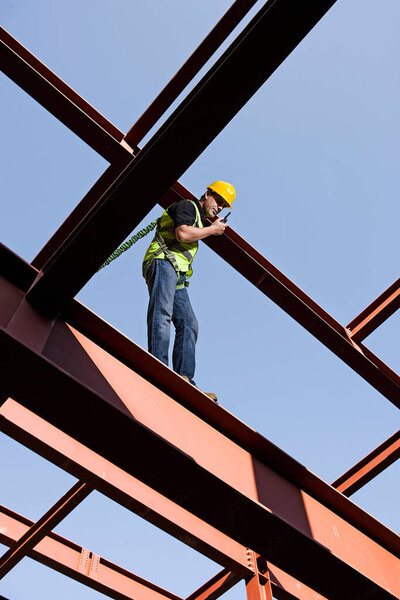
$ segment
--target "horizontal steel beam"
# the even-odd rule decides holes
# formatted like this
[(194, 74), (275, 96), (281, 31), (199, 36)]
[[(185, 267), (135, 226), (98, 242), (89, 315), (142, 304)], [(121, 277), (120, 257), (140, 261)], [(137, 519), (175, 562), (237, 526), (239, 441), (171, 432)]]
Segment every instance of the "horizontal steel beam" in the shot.
[[(33, 548), (29, 550), (28, 556), (35, 560), (60, 572), (116, 600), (181, 600), (179, 597), (110, 562), (103, 558), (54, 533), (50, 533)], [(0, 543), (11, 546), (27, 533), (33, 522), (4, 507), (0, 507)]]
[(191, 515), (179, 506), (120, 469), (99, 455), (57, 429), (27, 409), (10, 399), (0, 410), (0, 430), (77, 478), (85, 480), (97, 490), (204, 555), (245, 579), (254, 573), (248, 563), (246, 548), (201, 520)]
[[(126, 473), (122, 474), (119, 469), (75, 440), (55, 428), (24, 407), (10, 399), (0, 411), (0, 430), (14, 439), (76, 477), (85, 478), (95, 489), (124, 506), (196, 550), (225, 567), (227, 571), (232, 569), (239, 578), (250, 579), (254, 574), (255, 566), (249, 558), (249, 550), (181, 508)], [(276, 598), (306, 600), (325, 600), (325, 598), (270, 563), (268, 567)]]
[[(75, 300), (69, 308), (68, 321), (78, 330), (124, 364), (158, 387), (162, 391), (173, 398), (216, 429), (263, 461), (267, 461), (286, 478), (335, 511), (339, 511), (342, 516), (361, 529), (379, 543), (391, 548), (397, 541), (397, 536), (386, 529), (381, 530), (378, 536), (374, 519), (368, 520), (368, 516), (355, 505), (347, 502), (345, 498), (331, 487), (312, 474), (304, 467), (226, 411), (218, 407), (198, 390), (188, 384), (167, 367)], [(23, 279), (27, 286), (34, 276), (35, 270), (23, 261), (17, 262), (14, 254), (10, 253), (10, 259), (13, 266), (13, 275), (20, 283)], [(1, 291), (0, 298), (11, 297), (15, 312), (17, 304), (23, 300), (20, 296), (15, 297), (15, 290), (9, 291), (10, 283), (4, 282)], [(7, 268), (9, 258), (3, 248), (2, 258), (0, 268)], [(8, 325), (6, 320), (2, 325)]]
[(4, 29), (0, 27), (0, 69), (19, 86), (36, 100), (45, 108), (104, 158), (110, 162), (123, 159), (127, 155), (132, 157), (133, 151), (123, 139), (123, 133), (121, 132), (24, 47)]
[[(54, 328), (45, 349), (47, 356), (38, 353), (3, 329), (0, 335), (0, 343), (5, 355), (3, 381), (5, 389), (18, 400), (47, 420), (144, 483), (246, 547), (253, 548), (261, 555), (328, 598), (363, 598), (373, 591), (377, 598), (395, 598), (397, 582), (394, 574), (399, 567), (399, 560), (347, 522), (247, 452), (226, 438), (80, 335), (63, 329)], [(75, 364), (86, 382), (67, 372)], [(53, 362), (61, 343), (63, 349), (60, 366)], [(16, 366), (24, 363), (24, 378), (17, 377)], [(207, 502), (210, 497), (218, 498), (218, 503)], [(338, 583), (347, 581), (347, 591)], [(132, 459), (138, 454), (142, 455), (140, 461)], [(331, 576), (328, 582), (324, 574), (329, 572)], [(386, 529), (376, 522), (376, 529)], [(81, 365), (76, 363), (81, 352)], [(55, 393), (59, 402), (53, 402)]]
[[(33, 286), (29, 294), (30, 301), (48, 314), (57, 314), (66, 304), (85, 284), (118, 245), (142, 219), (178, 178), (194, 161), (285, 59), (330, 8), (335, 0), (305, 0), (300, 4), (295, 0), (275, 0), (266, 4), (205, 76), (104, 195), (91, 213), (76, 229), (60, 250), (47, 265), (46, 269)], [(139, 203), (131, 203), (132, 194), (141, 199)], [(84, 252), (89, 245), (93, 252)], [(157, 169), (157, 179), (152, 176)]]
[(4, 577), (14, 566), (36, 546), (38, 542), (46, 536), (55, 527), (77, 506), (91, 493), (92, 489), (89, 485), (83, 482), (77, 482), (46, 514), (30, 527), (10, 548), (0, 559), (0, 579)]
[(132, 146), (136, 146), (171, 105), (219, 47), (223, 44), (226, 39), (238, 24), (255, 4), (258, 0), (236, 0), (211, 31), (192, 54), (146, 110), (127, 133), (124, 140)]
[(361, 341), (367, 337), (396, 311), (400, 308), (400, 279), (398, 279), (363, 311), (352, 321), (348, 324), (347, 328), (351, 337), (356, 341)]
[(392, 464), (400, 457), (400, 430), (387, 440), (355, 465), (335, 481), (332, 485), (342, 493), (348, 497), (354, 493)]

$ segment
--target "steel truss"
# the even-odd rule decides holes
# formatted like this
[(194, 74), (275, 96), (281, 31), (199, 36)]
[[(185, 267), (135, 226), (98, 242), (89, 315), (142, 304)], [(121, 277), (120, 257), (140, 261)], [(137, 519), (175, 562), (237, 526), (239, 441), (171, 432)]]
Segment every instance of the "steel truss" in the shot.
[[(4, 507), (0, 511), (0, 542), (11, 547), (0, 559), (0, 578), (27, 555), (111, 597), (141, 600), (181, 600), (176, 596), (52, 532), (53, 528), (95, 489), (193, 547), (224, 568), (186, 600), (215, 599), (244, 578), (248, 600), (396, 599), (400, 597), (400, 538), (347, 498), (400, 457), (399, 431), (329, 486), (277, 447), (231, 415), (73, 298), (108, 256), (158, 201), (164, 207), (180, 198), (194, 196), (176, 180), (332, 6), (335, 0), (271, 0), (265, 4), (223, 55), (142, 150), (137, 145), (253, 5), (255, 0), (237, 0), (163, 91), (125, 136), (3, 29), (0, 33), (2, 70), (111, 164), (30, 265), (1, 245), (0, 250), (0, 346), (3, 354), (0, 423), (1, 430), (78, 478), (77, 482), (36, 524)], [(400, 306), (399, 279), (346, 327), (342, 326), (229, 227), (225, 236), (205, 241), (210, 247), (399, 408), (400, 378), (361, 342)], [(146, 203), (139, 206), (128, 204), (126, 190), (133, 185), (139, 191), (153, 169), (160, 173)], [(197, 126), (211, 90), (222, 99), (218, 106), (208, 107), (207, 126)], [(140, 464), (129, 459), (134, 450), (143, 454)], [(92, 256), (80, 251), (96, 239)], [(219, 497), (211, 507), (208, 497)], [(185, 431), (191, 430), (190, 448)], [(112, 435), (112, 444), (103, 444)], [(249, 60), (256, 52), (258, 61)]]

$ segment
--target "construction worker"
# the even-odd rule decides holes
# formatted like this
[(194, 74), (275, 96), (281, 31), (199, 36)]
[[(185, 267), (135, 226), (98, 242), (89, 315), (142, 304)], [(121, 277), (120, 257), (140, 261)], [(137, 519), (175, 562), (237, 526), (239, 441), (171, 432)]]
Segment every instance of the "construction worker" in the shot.
[[(207, 187), (205, 194), (198, 200), (184, 200), (177, 202), (165, 210), (158, 222), (154, 238), (146, 252), (143, 263), (143, 272), (149, 291), (149, 302), (147, 315), (148, 343), (149, 352), (167, 365), (170, 337), (170, 325), (172, 320), (175, 327), (175, 338), (172, 357), (174, 370), (194, 385), (195, 361), (195, 347), (198, 335), (198, 323), (190, 302), (187, 288), (189, 284), (188, 280), (192, 273), (192, 263), (198, 248), (198, 241), (212, 235), (222, 235), (227, 227), (222, 218), (215, 218), (225, 208), (231, 208), (235, 195), (235, 189), (231, 184), (221, 181), (217, 181)], [(212, 222), (205, 222), (206, 218), (216, 219)], [(215, 395), (209, 395), (216, 400)]]

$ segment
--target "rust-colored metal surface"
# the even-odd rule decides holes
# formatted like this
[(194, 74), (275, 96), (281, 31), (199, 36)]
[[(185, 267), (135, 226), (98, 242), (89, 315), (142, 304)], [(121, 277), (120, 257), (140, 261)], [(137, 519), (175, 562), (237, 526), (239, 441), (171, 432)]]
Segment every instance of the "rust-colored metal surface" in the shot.
[(14, 566), (36, 546), (38, 542), (42, 539), (81, 502), (89, 495), (92, 489), (86, 482), (78, 482), (40, 519), (28, 529), (24, 535), (20, 537), (0, 559), (0, 579), (6, 575)]
[(398, 279), (351, 322), (347, 326), (351, 336), (356, 341), (361, 341), (370, 334), (395, 312), (400, 306), (400, 279)]
[[(79, 482), (35, 524), (4, 507), (0, 512), (0, 542), (11, 547), (0, 560), (0, 577), (4, 576), (26, 555), (112, 598), (143, 600), (178, 600), (182, 599), (51, 532), (94, 488), (220, 564), (224, 569), (192, 594), (186, 600), (215, 600), (243, 578), (248, 600), (394, 600), (400, 597), (400, 537), (347, 498), (394, 462), (400, 456), (399, 431), (335, 481), (331, 486), (177, 375), (73, 298), (106, 258), (158, 201), (164, 207), (181, 198), (194, 196), (176, 180), (333, 5), (335, 0), (295, 2), (288, 0), (269, 0), (142, 151), (137, 144), (254, 4), (254, 0), (237, 0), (181, 69), (125, 136), (97, 111), (4, 30), (0, 30), (1, 67), (8, 76), (112, 164), (30, 264), (0, 244), (0, 347), (1, 351), (0, 430), (78, 478)], [(390, 401), (400, 408), (400, 377), (360, 342), (399, 307), (399, 279), (345, 328), (229, 227), (224, 237), (206, 240), (209, 246)], [(126, 200), (133, 185), (138, 194), (156, 168), (158, 178), (140, 206)], [(208, 106), (207, 127), (198, 118)], [(209, 96), (220, 98), (211, 108), (206, 102)], [(81, 252), (88, 244), (97, 249), (91, 253)], [(141, 453), (141, 461), (132, 460), (134, 453)]]
[(333, 486), (346, 496), (350, 496), (375, 477), (385, 469), (396, 461), (400, 456), (400, 430), (392, 436), (350, 469), (333, 483)]

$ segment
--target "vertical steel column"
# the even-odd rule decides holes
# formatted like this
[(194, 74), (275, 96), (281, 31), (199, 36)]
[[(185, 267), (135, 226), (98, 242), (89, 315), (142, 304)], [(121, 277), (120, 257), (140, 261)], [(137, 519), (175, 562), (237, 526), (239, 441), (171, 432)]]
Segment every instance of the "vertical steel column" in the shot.
[(253, 577), (246, 581), (246, 590), (247, 600), (273, 600), (271, 583), (268, 570), (261, 575), (259, 570), (257, 561), (258, 557), (252, 550), (248, 550), (249, 561), (254, 568), (255, 573)]

